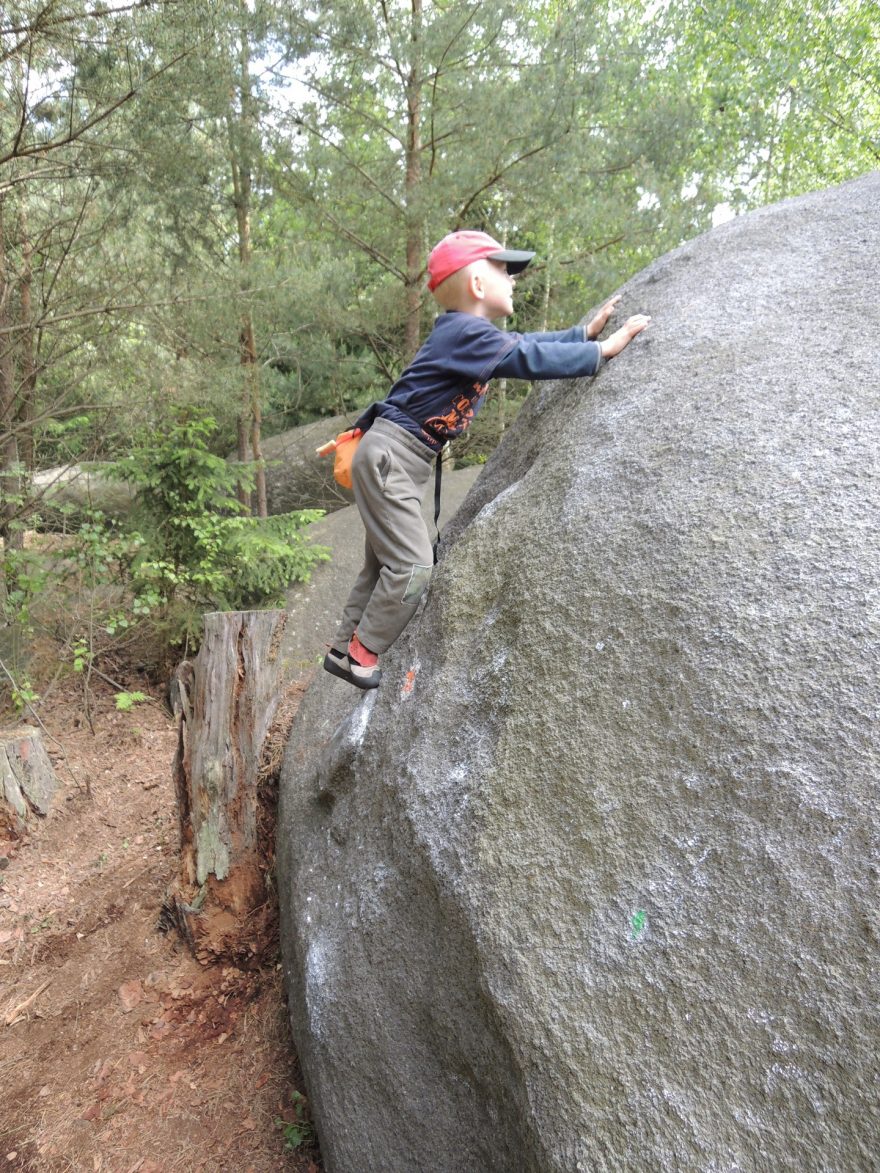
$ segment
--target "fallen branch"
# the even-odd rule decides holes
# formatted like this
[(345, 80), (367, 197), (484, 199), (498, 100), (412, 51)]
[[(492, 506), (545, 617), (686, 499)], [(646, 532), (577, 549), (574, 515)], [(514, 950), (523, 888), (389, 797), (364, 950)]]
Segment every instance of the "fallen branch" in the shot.
[(14, 1025), (24, 1014), (36, 1000), (48, 987), (51, 983), (51, 979), (48, 979), (31, 995), (21, 1004), (6, 1013), (3, 1026), (8, 1027)]

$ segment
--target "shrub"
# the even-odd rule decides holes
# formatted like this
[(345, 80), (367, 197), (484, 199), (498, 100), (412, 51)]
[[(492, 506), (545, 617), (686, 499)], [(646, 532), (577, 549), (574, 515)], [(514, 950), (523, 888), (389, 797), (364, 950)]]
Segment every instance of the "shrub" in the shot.
[(129, 568), (133, 597), (152, 600), (152, 608), (174, 643), (197, 635), (201, 613), (207, 610), (236, 610), (278, 604), (290, 582), (307, 580), (313, 565), (329, 556), (322, 548), (311, 546), (302, 531), (306, 525), (322, 516), (321, 511), (302, 511), (261, 519), (248, 516), (235, 495), (239, 487), (252, 488), (254, 467), (230, 463), (210, 451), (208, 441), (217, 429), (213, 418), (190, 409), (174, 415), (164, 428), (139, 440), (130, 455), (112, 464), (110, 472), (135, 487), (135, 506), (126, 528), (128, 541), (136, 544)]

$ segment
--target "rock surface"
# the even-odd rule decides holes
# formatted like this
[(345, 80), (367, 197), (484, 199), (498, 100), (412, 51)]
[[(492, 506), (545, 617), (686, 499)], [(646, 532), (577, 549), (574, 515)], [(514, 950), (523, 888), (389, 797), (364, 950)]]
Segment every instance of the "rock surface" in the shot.
[(593, 381), (538, 388), (464, 503), (422, 611), (386, 659), (383, 687), (366, 696), (320, 673), (299, 711), (284, 768), (278, 836), (283, 948), (293, 1027), (329, 1173), (571, 1173), (600, 1170), (870, 1170), (880, 1149), (878, 1033), (880, 693), (880, 352), (880, 173), (837, 189), (782, 203), (719, 227), (659, 260), (625, 286), (619, 317), (647, 311), (655, 324)]
[(34, 475), (31, 490), (34, 497), (40, 501), (40, 510), (45, 527), (71, 530), (79, 524), (84, 516), (94, 510), (100, 510), (109, 518), (116, 520), (125, 518), (131, 510), (135, 495), (134, 486), (104, 475), (99, 464), (95, 462), (86, 467), (80, 465), (60, 466), (40, 471)]
[(316, 448), (352, 426), (355, 419), (339, 416), (297, 427), (264, 439), (261, 443), (266, 466), (267, 505), (269, 514), (274, 515), (309, 508), (318, 508), (334, 511), (353, 503), (353, 494), (337, 484), (333, 477), (333, 459), (316, 457)]

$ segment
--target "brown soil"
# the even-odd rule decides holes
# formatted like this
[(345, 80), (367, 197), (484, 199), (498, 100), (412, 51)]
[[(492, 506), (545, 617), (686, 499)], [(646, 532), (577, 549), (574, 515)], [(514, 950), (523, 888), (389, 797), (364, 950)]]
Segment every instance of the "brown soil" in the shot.
[(49, 735), (44, 738), (63, 786), (47, 819), (32, 819), (28, 836), (17, 845), (0, 841), (0, 855), (9, 853), (0, 883), (0, 1169), (102, 1173), (216, 1173), (315, 1173), (322, 1166), (316, 1147), (286, 1148), (282, 1121), (294, 1122), (307, 1108), (289, 1033), (277, 958), (257, 972), (197, 964), (173, 930), (165, 934), (157, 927), (164, 893), (173, 873), (178, 837), (171, 776), (176, 739), (175, 723), (158, 701), (118, 714), (110, 691), (93, 695), (93, 733), (82, 719), (82, 702), (55, 703), (41, 715)]

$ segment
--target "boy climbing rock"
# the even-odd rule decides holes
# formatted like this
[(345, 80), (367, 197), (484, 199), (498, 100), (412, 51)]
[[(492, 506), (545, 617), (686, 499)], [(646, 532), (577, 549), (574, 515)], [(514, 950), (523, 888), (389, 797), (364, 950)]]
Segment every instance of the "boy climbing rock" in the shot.
[(604, 361), (620, 353), (651, 319), (637, 314), (601, 343), (596, 341), (620, 299), (613, 296), (586, 326), (578, 325), (566, 331), (524, 334), (500, 330), (492, 321), (511, 314), (515, 277), (533, 260), (534, 252), (505, 249), (485, 232), (459, 230), (444, 237), (428, 256), (428, 287), (443, 310), (429, 336), (384, 400), (375, 404), (356, 422), (363, 434), (352, 463), (352, 486), (366, 533), (364, 564), (346, 603), (339, 628), (324, 661), (324, 669), (364, 690), (376, 687), (382, 678), (377, 658), (391, 646), (412, 617), (430, 579), (433, 562), (432, 545), (420, 506), (433, 464), (445, 443), (461, 434), (475, 417), (493, 376), (538, 380), (595, 375)]

